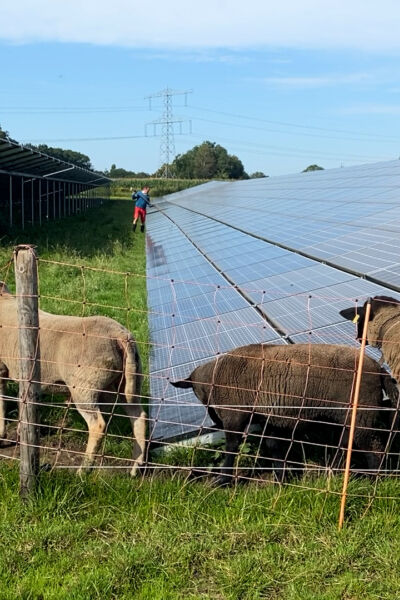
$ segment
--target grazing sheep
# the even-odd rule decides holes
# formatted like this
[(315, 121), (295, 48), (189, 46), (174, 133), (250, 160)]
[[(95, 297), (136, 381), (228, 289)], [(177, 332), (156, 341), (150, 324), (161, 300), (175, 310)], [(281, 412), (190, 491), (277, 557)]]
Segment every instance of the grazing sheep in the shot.
[[(123, 392), (126, 402), (126, 412), (130, 418), (133, 432), (133, 464), (130, 475), (134, 476), (144, 459), (146, 426), (145, 414), (140, 404), (140, 394), (142, 379), (140, 358), (136, 344), (130, 332), (116, 321), (103, 316), (80, 317), (56, 315), (39, 310), (39, 322), (41, 391), (69, 394), (78, 411), (85, 420), (88, 427), (88, 440), (81, 471), (91, 466), (105, 432), (106, 424), (100, 408), (101, 402), (111, 403), (119, 391)], [(16, 299), (9, 291), (4, 283), (0, 281), (0, 439), (5, 439), (5, 398), (7, 380), (19, 380), (19, 357), (17, 307)]]
[[(291, 440), (302, 438), (314, 442), (323, 436), (327, 444), (328, 435), (343, 447), (347, 444), (350, 419), (350, 402), (355, 380), (359, 354), (356, 349), (347, 346), (299, 344), (287, 346), (256, 344), (238, 348), (196, 368), (187, 379), (170, 383), (178, 388), (192, 388), (196, 396), (207, 408), (210, 416), (219, 427), (225, 431), (227, 453), (224, 464), (218, 468), (220, 475), (218, 482), (222, 484), (228, 483), (241, 440), (251, 423), (262, 423), (265, 431), (279, 432), (287, 441), (271, 440), (267, 442), (274, 459), (272, 463), (274, 470), (284, 454), (293, 446)], [(382, 375), (383, 371), (375, 361), (365, 355), (360, 393), (360, 408), (367, 407), (373, 410), (359, 410), (357, 417), (354, 444), (355, 451), (364, 451), (364, 458), (369, 469), (374, 470), (379, 468), (387, 440), (388, 412), (382, 410), (382, 385), (391, 395), (390, 378)], [(355, 452), (355, 457), (362, 457), (363, 452)]]
[[(394, 379), (400, 384), (400, 301), (390, 297), (382, 296), (375, 296), (371, 301), (371, 307), (369, 321), (367, 329), (367, 343), (372, 346), (381, 349), (383, 360), (390, 368)], [(366, 301), (363, 307), (352, 307), (340, 311), (341, 316), (357, 323), (357, 339), (361, 340), (363, 332), (367, 302)]]

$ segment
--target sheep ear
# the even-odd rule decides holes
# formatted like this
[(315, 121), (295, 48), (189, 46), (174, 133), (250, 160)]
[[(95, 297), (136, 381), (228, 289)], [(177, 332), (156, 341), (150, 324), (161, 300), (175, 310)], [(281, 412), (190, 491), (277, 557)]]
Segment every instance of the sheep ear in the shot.
[(349, 320), (356, 323), (359, 319), (359, 318), (363, 316), (364, 312), (364, 308), (359, 308), (356, 313), (356, 310), (354, 306), (349, 308), (339, 311), (341, 316), (348, 320)]
[(187, 389), (188, 388), (193, 388), (193, 385), (189, 377), (188, 379), (172, 382), (173, 381), (170, 382), (174, 387), (179, 388)]

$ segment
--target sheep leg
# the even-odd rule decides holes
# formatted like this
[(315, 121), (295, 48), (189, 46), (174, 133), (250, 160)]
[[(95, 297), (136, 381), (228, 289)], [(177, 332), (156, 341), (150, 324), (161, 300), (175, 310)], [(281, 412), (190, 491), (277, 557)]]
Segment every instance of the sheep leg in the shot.
[(219, 476), (214, 481), (215, 484), (220, 486), (232, 483), (234, 475), (233, 474), (233, 469), (243, 435), (242, 433), (225, 432), (226, 442), (225, 447), (226, 455), (224, 463), (214, 471)]
[(79, 403), (74, 400), (74, 402), (79, 413), (84, 419), (88, 427), (88, 440), (83, 461), (81, 466), (78, 470), (78, 474), (81, 474), (89, 469), (93, 464), (95, 456), (105, 432), (106, 424), (104, 419), (93, 397), (89, 402), (83, 403), (81, 397)]
[[(133, 436), (133, 448), (132, 453), (133, 465), (130, 474), (133, 478), (136, 474), (145, 461), (146, 439), (146, 414), (142, 407), (138, 404), (127, 404), (125, 409), (130, 419)], [(135, 402), (139, 402), (137, 398)]]
[(2, 391), (0, 391), (0, 446), (2, 442), (6, 440), (6, 430), (5, 411), (5, 402), (2, 393)]
[(6, 385), (7, 385), (6, 380), (8, 373), (6, 368), (4, 364), (0, 363), (0, 446), (2, 441), (6, 439), (6, 430), (5, 411), (5, 407)]
[[(384, 461), (384, 456), (385, 446), (382, 438), (377, 435), (373, 435), (372, 439), (370, 439), (368, 445), (370, 450), (360, 453), (361, 457), (357, 456), (358, 452), (354, 454), (354, 459), (356, 464), (361, 462), (365, 463), (368, 470), (367, 476), (373, 478), (378, 475)], [(357, 447), (365, 448), (366, 444), (360, 445)]]
[(381, 466), (382, 458), (383, 457), (378, 454), (373, 452), (368, 452), (365, 457), (367, 465), (368, 471), (368, 476), (371, 477), (375, 477), (379, 474), (379, 470)]
[(264, 456), (258, 461), (263, 469), (270, 469), (277, 480), (278, 481), (282, 482), (288, 478), (288, 473), (287, 464), (285, 459), (288, 451), (288, 443), (283, 440), (278, 440), (269, 437), (264, 439), (262, 447)]

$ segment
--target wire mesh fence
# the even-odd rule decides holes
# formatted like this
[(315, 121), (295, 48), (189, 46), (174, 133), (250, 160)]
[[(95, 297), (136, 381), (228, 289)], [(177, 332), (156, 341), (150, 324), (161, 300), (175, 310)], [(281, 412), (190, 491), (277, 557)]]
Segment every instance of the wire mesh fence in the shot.
[[(32, 248), (24, 248), (38, 266), (38, 286), (36, 294), (14, 289), (13, 260), (2, 270), (0, 296), (0, 457), (5, 461), (22, 461), (25, 445), (40, 451), (40, 469), (69, 469), (81, 472), (99, 469), (149, 477), (179, 472), (218, 485), (252, 481), (262, 485), (288, 485), (321, 491), (321, 474), (325, 479), (325, 490), (329, 492), (333, 475), (344, 473), (365, 476), (377, 481), (380, 476), (399, 476), (399, 399), (396, 385), (398, 340), (395, 329), (400, 321), (400, 308), (390, 299), (372, 302), (371, 318), (359, 298), (340, 298), (348, 307), (345, 319), (359, 318), (351, 327), (351, 335), (314, 326), (309, 294), (302, 296), (310, 327), (294, 344), (256, 309), (264, 302), (265, 290), (255, 290), (260, 300), (252, 304), (253, 312), (242, 316), (243, 307), (227, 311), (237, 299), (235, 287), (202, 281), (165, 279), (165, 294), (171, 301), (147, 311), (144, 298), (138, 299), (138, 281), (143, 288), (143, 275), (35, 258)], [(176, 291), (197, 286), (200, 305), (208, 309), (193, 313), (193, 303), (176, 305)], [(34, 295), (41, 303), (37, 324), (23, 325), (18, 319)], [(34, 351), (24, 351), (19, 344), (21, 332), (37, 334)], [(60, 282), (59, 293), (48, 293), (43, 282), (49, 277)], [(31, 413), (24, 413), (28, 393), (34, 384), (42, 393), (30, 396)], [(240, 346), (240, 330), (250, 332), (250, 343)], [(313, 298), (335, 307), (338, 296)], [(111, 285), (115, 302), (110, 303), (101, 291)], [(381, 347), (386, 366), (377, 363), (375, 347)], [(37, 437), (23, 438), (22, 429), (33, 428)], [(357, 337), (368, 341), (367, 355), (357, 341)], [(147, 277), (149, 288), (162, 277)], [(28, 374), (21, 369), (24, 362), (29, 366)], [(20, 276), (15, 258), (15, 278)], [(154, 336), (152, 327), (163, 335)]]

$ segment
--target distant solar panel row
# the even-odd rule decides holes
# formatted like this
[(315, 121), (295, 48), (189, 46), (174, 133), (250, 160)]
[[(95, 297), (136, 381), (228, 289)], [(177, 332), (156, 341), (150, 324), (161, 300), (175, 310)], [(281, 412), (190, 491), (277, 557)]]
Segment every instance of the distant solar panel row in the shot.
[(212, 216), (228, 224), (321, 260), (361, 275), (367, 275), (386, 285), (397, 286), (400, 290), (400, 243), (398, 234), (400, 230), (400, 161), (391, 161), (374, 165), (363, 165), (359, 167), (307, 173), (285, 177), (267, 178), (235, 183), (202, 193), (189, 199), (175, 198), (173, 202)]

